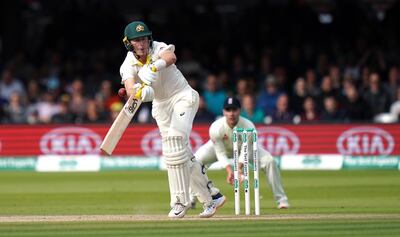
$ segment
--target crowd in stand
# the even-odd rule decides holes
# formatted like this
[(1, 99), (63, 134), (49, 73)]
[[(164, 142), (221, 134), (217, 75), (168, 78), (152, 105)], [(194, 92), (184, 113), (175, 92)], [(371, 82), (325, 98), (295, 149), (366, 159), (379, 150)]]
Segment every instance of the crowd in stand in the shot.
[[(221, 115), (223, 102), (228, 95), (238, 96), (242, 104), (242, 115), (257, 123), (300, 123), (323, 122), (371, 122), (380, 114), (399, 110), (400, 98), (400, 72), (399, 43), (394, 43), (388, 47), (381, 44), (372, 43), (361, 34), (349, 43), (346, 38), (340, 40), (336, 39), (323, 45), (306, 42), (300, 46), (298, 41), (291, 43), (286, 41), (282, 46), (279, 42), (279, 34), (264, 43), (244, 37), (249, 42), (234, 39), (227, 45), (216, 39), (215, 45), (209, 46), (212, 36), (203, 36), (208, 39), (204, 41), (199, 40), (197, 46), (184, 43), (189, 39), (197, 40), (185, 35), (186, 41), (172, 38), (170, 43), (176, 43), (177, 64), (192, 87), (201, 93), (200, 107), (195, 119), (197, 123), (209, 123)], [(68, 46), (68, 42), (60, 41), (57, 47), (48, 48), (38, 61), (23, 49), (5, 60), (0, 65), (0, 122), (4, 124), (98, 123), (111, 122), (122, 108), (125, 100), (118, 97), (117, 93), (120, 83), (118, 68), (124, 58), (125, 52), (122, 43), (117, 43), (108, 49), (100, 48), (59, 50)], [(141, 107), (134, 120), (141, 123), (152, 123), (151, 104), (147, 103)], [(159, 34), (162, 41), (168, 41), (165, 32)], [(158, 40), (157, 31), (153, 30), (154, 38)], [(197, 47), (205, 49), (200, 52)]]
[[(393, 65), (380, 73), (367, 66), (340, 65), (327, 62), (326, 68), (320, 68), (323, 73), (319, 74), (316, 68), (308, 68), (296, 78), (288, 78), (288, 69), (282, 66), (274, 67), (265, 62), (271, 62), (268, 53), (259, 60), (260, 68), (252, 73), (234, 74), (246, 66), (244, 58), (236, 57), (232, 65), (233, 71), (223, 70), (213, 73), (194, 60), (187, 61), (181, 56), (178, 66), (186, 73), (190, 85), (200, 92), (201, 98), (199, 110), (195, 122), (210, 122), (221, 115), (223, 102), (227, 95), (236, 95), (242, 101), (242, 115), (257, 123), (285, 122), (290, 123), (325, 121), (330, 122), (372, 122), (375, 115), (390, 111), (391, 106), (400, 100), (400, 71), (398, 65)], [(95, 66), (92, 78), (77, 76), (65, 81), (57, 72), (68, 70), (69, 63), (61, 61), (58, 59), (40, 69), (35, 68), (26, 61), (20, 62), (13, 60), (2, 70), (0, 84), (1, 122), (13, 124), (18, 123), (40, 124), (57, 123), (100, 123), (112, 121), (123, 106), (124, 100), (118, 97), (116, 85), (119, 81), (118, 74), (109, 72), (100, 64)], [(137, 121), (145, 123), (151, 122), (150, 104), (145, 104), (136, 117)], [(187, 72), (188, 68), (196, 68), (200, 73)], [(259, 74), (258, 77), (251, 76)]]

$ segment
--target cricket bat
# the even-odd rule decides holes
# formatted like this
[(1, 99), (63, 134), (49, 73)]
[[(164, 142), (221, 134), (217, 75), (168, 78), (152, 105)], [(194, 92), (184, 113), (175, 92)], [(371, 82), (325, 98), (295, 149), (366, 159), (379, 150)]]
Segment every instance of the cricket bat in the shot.
[(103, 152), (108, 155), (111, 155), (113, 151), (118, 143), (122, 135), (126, 129), (142, 102), (141, 100), (135, 98), (135, 93), (133, 93), (129, 98), (120, 112), (114, 121), (112, 125), (108, 131), (100, 147)]

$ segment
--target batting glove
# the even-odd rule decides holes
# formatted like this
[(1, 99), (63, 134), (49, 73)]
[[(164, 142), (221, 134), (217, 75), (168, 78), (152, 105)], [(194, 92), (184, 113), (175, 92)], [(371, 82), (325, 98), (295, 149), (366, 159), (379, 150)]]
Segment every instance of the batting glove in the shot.
[(133, 87), (134, 91), (136, 91), (135, 94), (135, 98), (143, 101), (144, 102), (149, 102), (153, 100), (154, 98), (154, 92), (153, 88), (144, 84), (136, 83)]
[(159, 75), (159, 74), (154, 66), (145, 65), (139, 70), (138, 75), (140, 78), (146, 85), (150, 85), (156, 81)]

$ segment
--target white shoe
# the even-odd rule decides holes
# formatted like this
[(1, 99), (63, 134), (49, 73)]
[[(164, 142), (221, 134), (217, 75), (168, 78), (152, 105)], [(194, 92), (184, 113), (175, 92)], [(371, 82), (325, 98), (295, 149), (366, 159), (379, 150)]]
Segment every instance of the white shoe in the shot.
[(168, 217), (173, 218), (183, 218), (185, 216), (187, 209), (185, 205), (184, 207), (184, 205), (180, 203), (176, 203), (174, 207), (171, 210), (168, 215)]
[(221, 194), (221, 195), (215, 198), (213, 198), (213, 202), (215, 205), (216, 209), (218, 209), (224, 205), (226, 201), (226, 197)]
[(278, 209), (288, 209), (290, 205), (289, 204), (287, 201), (281, 201), (283, 202), (279, 202), (278, 207)]
[(199, 215), (200, 218), (209, 218), (213, 216), (216, 212), (217, 209), (214, 202), (212, 200), (209, 204), (205, 204), (204, 207), (204, 211), (201, 213)]

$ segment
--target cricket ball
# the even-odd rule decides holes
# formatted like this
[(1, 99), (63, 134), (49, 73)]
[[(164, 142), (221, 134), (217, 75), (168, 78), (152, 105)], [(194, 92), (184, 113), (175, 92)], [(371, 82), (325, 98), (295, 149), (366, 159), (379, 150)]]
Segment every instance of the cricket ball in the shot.
[(118, 95), (123, 98), (126, 96), (126, 89), (124, 88), (120, 88), (118, 91)]

